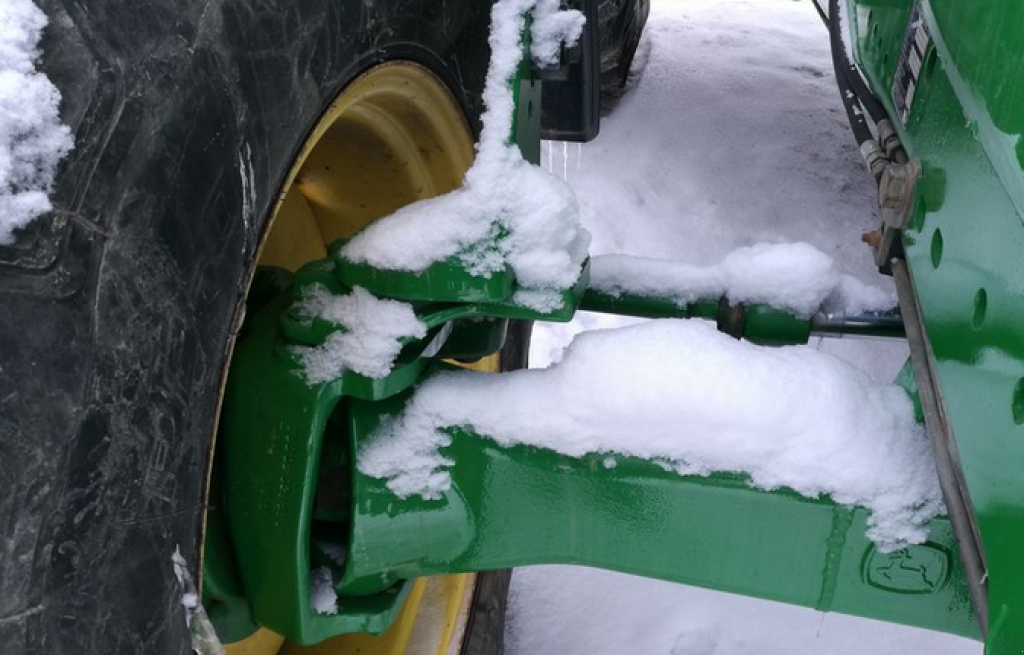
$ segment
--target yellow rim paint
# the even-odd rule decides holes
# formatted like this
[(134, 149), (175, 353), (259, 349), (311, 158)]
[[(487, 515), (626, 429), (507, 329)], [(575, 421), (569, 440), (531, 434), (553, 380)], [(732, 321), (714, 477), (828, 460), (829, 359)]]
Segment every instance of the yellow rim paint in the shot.
[[(303, 145), (287, 177), (259, 251), (258, 264), (295, 270), (310, 261), (326, 257), (326, 245), (337, 239), (350, 237), (365, 225), (416, 200), (433, 197), (457, 188), (473, 160), (473, 136), (457, 103), (441, 82), (429, 70), (410, 62), (390, 62), (369, 70), (350, 84), (330, 106)], [(477, 576), (468, 574), (418, 580), (394, 625), (383, 636), (344, 635), (314, 646), (303, 647), (284, 643), (282, 636), (262, 628), (246, 640), (226, 645), (227, 655), (450, 655), (459, 653)], [(497, 354), (465, 366), (490, 373), (499, 370)]]
[(267, 629), (261, 628), (244, 640), (225, 645), (225, 649), (228, 655), (276, 655), (284, 643), (283, 637)]
[(464, 368), (484, 372), (495, 373), (500, 371), (500, 354), (495, 354), (470, 363), (450, 362)]
[(428, 69), (410, 62), (395, 61), (375, 67), (354, 80), (329, 107), (298, 154), (284, 185), (260, 251), (259, 265), (276, 265), (293, 270), (319, 256), (308, 256), (319, 247), (350, 236), (369, 223), (416, 200), (437, 196), (457, 188), (474, 157), (472, 133), (455, 99)]

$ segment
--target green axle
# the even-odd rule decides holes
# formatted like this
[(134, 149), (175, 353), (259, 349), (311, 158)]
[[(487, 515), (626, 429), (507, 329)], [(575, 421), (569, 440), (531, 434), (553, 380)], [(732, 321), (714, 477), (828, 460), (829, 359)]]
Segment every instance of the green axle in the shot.
[[(774, 344), (807, 342), (814, 322), (762, 306), (740, 307), (715, 298), (680, 306), (667, 299), (604, 295), (587, 290), (587, 266), (562, 308), (546, 315), (511, 303), (515, 281), (472, 277), (448, 261), (421, 275), (369, 270), (345, 262), (336, 243), (330, 259), (307, 265), (294, 276), (271, 270), (261, 271), (250, 301), (250, 316), (235, 354), (223, 421), (227, 525), (211, 526), (211, 533), (232, 534), (237, 571), (207, 567), (208, 603), (221, 632), (243, 637), (256, 622), (306, 644), (344, 632), (383, 632), (401, 607), (408, 580), (426, 575), (487, 570), (531, 563), (571, 562), (602, 567), (969, 635), (977, 634), (948, 523), (938, 519), (932, 527), (933, 542), (891, 554), (878, 553), (864, 535), (865, 511), (804, 499), (793, 493), (755, 491), (739, 476), (683, 477), (646, 461), (617, 457), (614, 469), (605, 467), (602, 456), (574, 459), (536, 448), (503, 448), (479, 436), (457, 431), (447, 453), (455, 462), (452, 489), (439, 501), (397, 497), (380, 481), (358, 473), (353, 464), (359, 445), (386, 416), (400, 410), (420, 377), (438, 368), (443, 357), (476, 359), (501, 349), (507, 319), (570, 320), (577, 307), (649, 316), (677, 316), (713, 319), (739, 336)], [(405, 347), (391, 375), (375, 381), (350, 372), (335, 381), (310, 387), (298, 374), (300, 365), (288, 344), (319, 345), (339, 326), (295, 314), (293, 304), (313, 284), (344, 294), (357, 281), (376, 295), (411, 299), (432, 295), (445, 301), (412, 301), (429, 335)], [(333, 570), (341, 609), (338, 615), (320, 616), (309, 607), (309, 572), (323, 565)], [(347, 554), (341, 562), (330, 556), (337, 546)]]

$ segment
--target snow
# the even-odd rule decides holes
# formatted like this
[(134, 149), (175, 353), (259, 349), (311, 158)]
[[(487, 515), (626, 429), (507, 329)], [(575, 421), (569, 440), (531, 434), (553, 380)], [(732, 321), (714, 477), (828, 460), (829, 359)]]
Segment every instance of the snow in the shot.
[(301, 358), (305, 380), (311, 385), (334, 380), (347, 370), (375, 378), (385, 377), (390, 372), (403, 344), (403, 339), (425, 337), (427, 328), (419, 319), (410, 304), (388, 299), (378, 299), (364, 289), (356, 286), (348, 295), (334, 296), (323, 285), (315, 285), (303, 300), (295, 305), (301, 315), (321, 318), (341, 326), (343, 330), (330, 335), (323, 344), (315, 347), (293, 346), (293, 350)]
[(544, 65), (554, 65), (558, 63), (562, 44), (575, 44), (580, 38), (586, 19), (580, 11), (559, 11), (562, 0), (537, 0), (533, 13), (534, 18), (531, 28), (531, 56), (537, 63)]
[(591, 260), (590, 287), (616, 297), (624, 293), (648, 297), (668, 298), (682, 306), (699, 299), (715, 299), (725, 296), (735, 303), (756, 303), (806, 316), (816, 313), (827, 303), (829, 309), (842, 309), (850, 313), (874, 309), (887, 309), (896, 305), (895, 295), (865, 284), (852, 276), (837, 272), (833, 259), (810, 244), (799, 243), (763, 243), (734, 250), (716, 265), (700, 267), (669, 260), (617, 255), (598, 256)]
[(184, 609), (186, 626), (189, 630), (192, 638), (192, 651), (199, 655), (225, 655), (225, 651), (208, 616), (204, 607), (200, 602), (193, 578), (187, 563), (180, 550), (180, 546), (176, 546), (171, 556), (172, 569), (182, 593), (180, 604)]
[[(525, 26), (525, 15), (532, 11), (531, 55), (539, 64), (555, 64), (562, 44), (578, 40), (585, 20), (579, 11), (560, 11), (558, 0), (501, 0), (492, 7), (490, 43), (492, 51), (483, 97), (486, 107), (476, 158), (461, 188), (442, 196), (417, 202), (373, 223), (348, 243), (341, 252), (350, 260), (383, 269), (421, 272), (432, 264), (456, 255), (473, 275), (488, 276), (510, 265), (520, 287), (512, 300), (537, 311), (549, 312), (562, 307), (561, 291), (575, 285), (588, 252), (589, 234), (581, 227), (575, 194), (564, 182), (524, 160), (516, 146), (508, 144), (515, 107), (510, 82), (522, 58), (521, 35)], [(326, 289), (317, 290), (298, 306), (309, 317), (319, 316), (343, 326), (346, 330), (331, 335), (324, 344), (314, 348), (294, 347), (303, 363), (303, 374), (309, 384), (328, 382), (348, 370), (379, 379), (389, 374), (405, 338), (422, 338), (427, 331), (408, 304), (378, 299), (364, 289), (357, 288), (344, 297), (332, 298)]]
[(533, 9), (532, 56), (541, 63), (551, 63), (562, 43), (577, 40), (584, 20), (579, 11), (560, 12), (557, 0), (501, 0), (492, 8), (491, 59), (483, 96), (487, 108), (482, 118), (483, 128), (477, 147), (477, 155), (460, 188), (446, 195), (414, 203), (370, 225), (347, 244), (342, 254), (350, 260), (389, 270), (423, 271), (433, 263), (457, 256), (470, 273), (486, 277), (510, 265), (520, 285), (532, 293), (522, 297), (534, 307), (559, 307), (558, 292), (574, 285), (588, 251), (590, 236), (580, 225), (578, 205), (571, 189), (562, 181), (523, 159), (517, 147), (508, 143), (512, 128), (513, 98), (509, 83), (521, 58), (520, 36), (524, 26), (524, 13)]
[[(832, 257), (838, 270), (873, 286), (883, 284), (859, 239), (862, 232), (876, 228), (874, 183), (865, 172), (846, 122), (832, 75), (828, 36), (810, 3), (781, 0), (652, 0), (651, 18), (635, 62), (634, 86), (602, 124), (601, 137), (587, 145), (549, 143), (542, 150), (547, 168), (564, 177), (577, 192), (583, 224), (593, 234), (592, 254), (620, 253), (706, 265), (717, 263), (737, 248), (765, 242), (808, 242)], [(829, 655), (982, 655), (981, 644), (938, 633), (587, 568), (546, 565), (514, 570), (505, 642), (507, 655)], [(840, 355), (880, 381), (889, 381), (906, 359), (906, 345), (897, 341), (845, 339), (819, 341), (811, 347)], [(638, 322), (584, 312), (570, 325), (536, 324), (530, 363), (548, 366), (578, 331)]]
[(337, 595), (334, 589), (333, 576), (329, 567), (320, 567), (310, 572), (310, 605), (317, 613), (330, 615), (337, 614), (338, 610)]
[(0, 245), (13, 243), (15, 231), (52, 209), (48, 196), (52, 186), (58, 163), (74, 147), (70, 129), (61, 123), (59, 117), (60, 93), (46, 76), (35, 69), (35, 62), (39, 56), (38, 43), (48, 18), (31, 0), (4, 0), (0, 5)]
[(747, 473), (754, 486), (769, 490), (788, 487), (809, 498), (828, 494), (838, 503), (870, 508), (868, 535), (887, 551), (927, 538), (925, 525), (942, 507), (929, 441), (915, 421), (913, 406), (904, 389), (880, 383), (836, 357), (804, 347), (768, 348), (732, 339), (704, 322), (665, 319), (625, 328), (587, 332), (576, 337), (558, 366), (496, 375), (464, 371), (439, 374), (420, 385), (403, 413), (383, 425), (359, 451), (358, 468), (368, 475), (387, 479), (389, 488), (398, 495), (436, 497), (450, 486), (446, 470), (452, 464), (440, 451), (451, 440), (444, 427), (469, 428), (505, 446), (524, 444), (553, 450), (573, 457), (591, 453), (614, 453), (665, 462), (682, 475), (707, 475), (713, 472)]
[(981, 644), (943, 634), (837, 614), (822, 614), (800, 607), (598, 570), (559, 566), (516, 568), (513, 578), (505, 645), (506, 655), (967, 655), (981, 655)]

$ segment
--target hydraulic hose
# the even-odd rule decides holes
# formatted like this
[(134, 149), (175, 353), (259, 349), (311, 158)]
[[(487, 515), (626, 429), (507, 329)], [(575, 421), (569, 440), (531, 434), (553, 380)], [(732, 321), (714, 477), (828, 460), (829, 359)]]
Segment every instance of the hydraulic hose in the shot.
[[(841, 99), (851, 128), (862, 156), (871, 173), (878, 182), (888, 162), (885, 154), (874, 137), (865, 117), (865, 112), (862, 108), (862, 100), (850, 79), (850, 65), (841, 41), (838, 0), (830, 0), (829, 11), (829, 30), (832, 60)], [(853, 72), (869, 97), (880, 107), (880, 103), (866, 87), (855, 68)]]
[(881, 102), (864, 81), (856, 65), (850, 61), (846, 49), (843, 44), (842, 34), (843, 27), (841, 23), (840, 2), (846, 0), (829, 0), (828, 23), (833, 62), (837, 78), (841, 75), (845, 77), (850, 87), (872, 120), (876, 125), (887, 118), (887, 114)]
[(820, 3), (821, 0), (811, 0), (811, 4), (812, 4), (816, 12), (821, 19), (826, 29), (830, 29), (828, 18), (825, 12), (824, 12)]

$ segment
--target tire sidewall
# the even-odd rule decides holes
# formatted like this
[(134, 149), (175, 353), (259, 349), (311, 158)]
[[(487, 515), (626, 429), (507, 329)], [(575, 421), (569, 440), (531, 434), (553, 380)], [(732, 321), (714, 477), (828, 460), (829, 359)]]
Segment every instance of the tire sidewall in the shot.
[[(17, 405), (0, 422), (1, 483), (13, 492), (0, 504), (0, 519), (12, 525), (14, 558), (0, 565), (3, 616), (25, 615), (0, 627), (5, 653), (187, 653), (191, 647), (170, 556), (178, 547), (191, 567), (198, 566), (207, 477), (222, 385), (259, 243), (292, 161), (318, 117), (349, 82), (373, 65), (396, 59), (412, 60), (432, 70), (450, 88), (476, 130), (486, 63), (489, 5), (472, 1), (375, 3), (316, 1), (255, 6), (242, 2), (63, 3), (55, 0), (41, 4), (49, 19), (40, 65), (62, 92), (62, 116), (76, 134), (76, 149), (63, 165), (53, 196), (55, 212), (0, 255), (0, 294), (12, 320), (0, 324), (0, 348), (13, 353), (0, 373), (0, 397), (16, 397)], [(39, 266), (39, 253), (54, 253)], [(25, 321), (43, 326), (26, 332)]]

